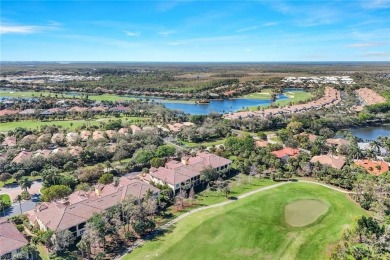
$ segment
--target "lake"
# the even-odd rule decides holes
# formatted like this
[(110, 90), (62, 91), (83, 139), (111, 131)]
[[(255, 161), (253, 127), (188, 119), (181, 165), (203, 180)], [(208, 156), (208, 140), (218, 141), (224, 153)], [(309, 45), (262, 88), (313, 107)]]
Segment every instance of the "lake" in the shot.
[[(212, 112), (225, 113), (235, 112), (244, 108), (254, 106), (266, 106), (271, 104), (270, 99), (257, 99), (239, 98), (223, 100), (210, 100), (210, 103), (206, 104), (195, 104), (195, 102), (187, 102), (184, 100), (170, 100), (162, 98), (155, 97), (137, 96), (128, 96), (130, 97), (142, 99), (149, 99), (147, 100), (164, 104), (167, 108), (171, 109), (184, 111), (185, 113), (203, 115), (208, 114)], [(298, 88), (285, 88), (282, 94), (278, 94), (276, 100), (287, 100), (290, 98), (283, 93), (291, 92), (299, 92), (305, 90)], [(63, 94), (71, 96), (79, 96), (83, 93), (79, 92), (64, 92)], [(8, 89), (0, 89), (5, 92), (7, 91), (11, 92), (16, 90)], [(4, 96), (0, 98), (4, 99), (12, 99), (3, 93)], [(34, 100), (31, 98), (25, 98), (25, 100)]]
[(386, 123), (386, 125), (379, 126), (375, 126), (356, 128), (352, 128), (348, 129), (352, 134), (359, 138), (363, 139), (364, 141), (369, 140), (374, 140), (379, 136), (390, 136), (390, 125)]
[[(170, 109), (178, 110), (182, 110), (186, 113), (192, 114), (203, 115), (208, 114), (212, 112), (225, 113), (235, 112), (244, 108), (254, 106), (266, 106), (271, 104), (270, 99), (251, 99), (241, 98), (222, 100), (210, 100), (210, 103), (206, 104), (199, 104), (180, 102), (175, 102), (175, 100), (165, 100), (161, 98), (156, 98), (154, 99), (149, 99), (156, 102), (160, 102)], [(298, 92), (304, 90), (297, 88), (285, 88), (283, 93), (289, 92)], [(287, 100), (290, 98), (282, 93), (278, 95), (276, 100)]]

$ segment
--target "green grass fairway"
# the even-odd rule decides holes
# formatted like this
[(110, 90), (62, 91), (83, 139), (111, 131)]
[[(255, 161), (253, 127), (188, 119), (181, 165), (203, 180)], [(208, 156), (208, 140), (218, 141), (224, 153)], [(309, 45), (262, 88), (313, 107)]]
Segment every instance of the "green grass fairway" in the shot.
[(286, 205), (284, 211), (285, 215), (285, 219), (288, 224), (293, 227), (303, 227), (308, 225), (314, 222), (322, 215), (326, 213), (329, 208), (329, 206), (322, 202), (318, 200), (314, 200), (298, 200), (290, 203)]
[[(342, 193), (318, 185), (305, 183), (289, 183), (239, 200), (227, 205), (198, 212), (179, 221), (173, 231), (146, 244), (127, 255), (122, 259), (317, 259), (327, 259), (331, 246), (340, 240), (344, 230), (359, 216), (366, 214), (363, 210)], [(300, 199), (305, 200), (320, 200), (329, 205), (328, 211), (317, 221), (307, 226), (299, 228), (290, 227), (285, 221), (284, 214), (284, 207), (289, 203)]]
[[(48, 121), (28, 120), (13, 122), (0, 123), (0, 132), (5, 132), (11, 130), (13, 130), (18, 127), (21, 127), (29, 129), (38, 129), (44, 125), (55, 125), (60, 126), (74, 130), (76, 128), (84, 124), (95, 125), (99, 125), (100, 121), (106, 122), (112, 120), (122, 119), (122, 121), (140, 121), (145, 120), (145, 118), (139, 117), (123, 117), (119, 118), (111, 117), (107, 117), (109, 118), (104, 118), (92, 119), (87, 122), (86, 120), (62, 120)], [(73, 124), (71, 127), (71, 122)]]

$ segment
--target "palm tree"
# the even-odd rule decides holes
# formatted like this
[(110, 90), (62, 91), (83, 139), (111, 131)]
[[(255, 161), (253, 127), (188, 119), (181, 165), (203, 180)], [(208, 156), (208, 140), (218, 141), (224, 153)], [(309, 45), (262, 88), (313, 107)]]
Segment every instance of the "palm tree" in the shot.
[(22, 211), (21, 203), (22, 201), (23, 200), (21, 195), (17, 195), (16, 199), (14, 200), (17, 201), (19, 203), (20, 209), (20, 214), (24, 213)]
[(3, 213), (3, 217), (5, 217), (5, 208), (6, 208), (8, 204), (2, 200), (0, 200), (0, 209), (2, 209)]
[(30, 189), (33, 183), (28, 177), (26, 177), (22, 178), (19, 182), (19, 186), (22, 188), (20, 189), (23, 189), (26, 193), (28, 189)]

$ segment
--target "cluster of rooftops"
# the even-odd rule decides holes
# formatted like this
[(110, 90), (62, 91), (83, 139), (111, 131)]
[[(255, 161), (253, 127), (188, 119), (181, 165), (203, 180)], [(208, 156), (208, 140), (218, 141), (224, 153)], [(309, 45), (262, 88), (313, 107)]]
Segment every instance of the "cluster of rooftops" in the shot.
[(357, 94), (364, 104), (369, 105), (386, 102), (386, 99), (378, 94), (374, 91), (368, 88), (359, 88), (361, 89), (357, 89), (356, 92)]
[(23, 110), (15, 109), (6, 109), (0, 110), (0, 116), (15, 115), (17, 114), (26, 116), (33, 115), (39, 115), (46, 116), (59, 114), (74, 113), (81, 113), (85, 112), (98, 113), (106, 112), (119, 113), (127, 113), (131, 111), (131, 107), (120, 105), (110, 107), (99, 105), (98, 106), (86, 107), (78, 106), (74, 106), (69, 108), (57, 107), (46, 109), (35, 109), (31, 108)]
[(258, 111), (244, 111), (231, 113), (224, 116), (224, 118), (229, 119), (238, 119), (252, 117), (267, 117), (277, 115), (289, 114), (305, 112), (306, 111), (328, 107), (338, 104), (341, 100), (340, 92), (334, 88), (330, 87), (326, 87), (325, 90), (324, 96), (314, 101), (309, 102), (305, 104), (299, 104), (285, 107), (281, 108), (271, 108), (265, 109)]

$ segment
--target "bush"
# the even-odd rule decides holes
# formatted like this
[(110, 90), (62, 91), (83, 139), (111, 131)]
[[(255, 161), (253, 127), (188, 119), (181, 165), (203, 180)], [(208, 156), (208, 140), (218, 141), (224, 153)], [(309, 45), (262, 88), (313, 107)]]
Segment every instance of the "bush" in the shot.
[(23, 200), (30, 200), (31, 199), (31, 195), (26, 191), (23, 191), (21, 194)]
[(134, 234), (130, 231), (127, 231), (124, 235), (126, 240), (133, 242), (137, 239)]
[(17, 227), (15, 228), (17, 228), (19, 232), (23, 232), (24, 230), (24, 225), (23, 224), (19, 224), (15, 226)]
[(109, 173), (106, 173), (104, 174), (100, 177), (98, 182), (101, 184), (108, 184), (113, 182), (113, 176), (114, 178), (113, 174)]

